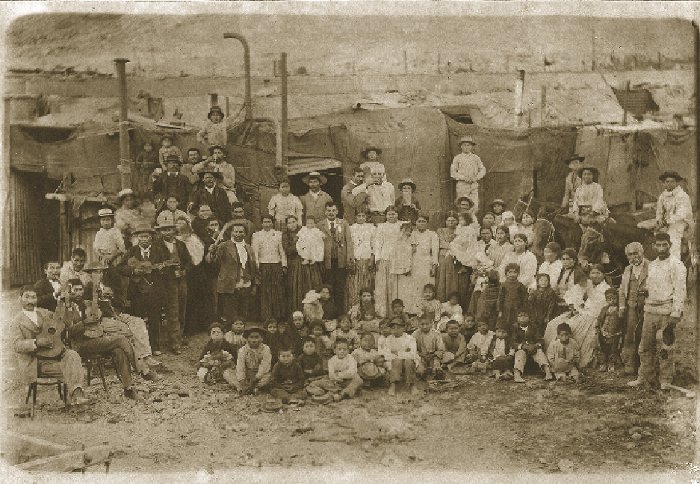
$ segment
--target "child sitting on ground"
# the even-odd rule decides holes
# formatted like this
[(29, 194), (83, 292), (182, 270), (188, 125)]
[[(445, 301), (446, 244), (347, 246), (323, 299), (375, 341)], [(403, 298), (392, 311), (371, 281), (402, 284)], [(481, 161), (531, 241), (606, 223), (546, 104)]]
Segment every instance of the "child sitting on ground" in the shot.
[(382, 346), (386, 340), (387, 337), (393, 333), (389, 325), (390, 320), (384, 320), (380, 323), (379, 330), (379, 335), (376, 339), (376, 344), (378, 351)]
[(436, 290), (434, 284), (425, 284), (423, 290), (423, 299), (419, 305), (419, 312), (418, 316), (421, 320), (424, 319), (429, 320), (434, 328), (437, 329), (441, 318), (442, 306), (440, 302), (436, 297)]
[(569, 379), (577, 383), (579, 379), (578, 363), (580, 354), (579, 345), (572, 337), (572, 330), (568, 323), (560, 323), (557, 327), (557, 338), (548, 345), (547, 352), (547, 356), (557, 381), (565, 381)]
[(622, 335), (622, 329), (623, 325), (622, 320), (619, 315), (618, 304), (618, 290), (614, 288), (610, 288), (605, 291), (606, 304), (601, 310), (596, 323), (596, 330), (598, 337), (601, 357), (599, 371), (614, 371), (616, 362), (622, 365), (620, 355), (620, 342)]
[(449, 321), (455, 321), (459, 324), (461, 324), (463, 320), (462, 308), (459, 302), (459, 295), (457, 292), (453, 292), (448, 295), (448, 300), (441, 304), (440, 318), (437, 327), (438, 331), (442, 332), (446, 332), (446, 326)]
[(335, 346), (335, 342), (339, 339), (344, 339), (348, 342), (349, 348), (351, 352), (360, 346), (360, 338), (357, 332), (351, 328), (351, 323), (348, 316), (343, 316), (340, 320), (339, 327), (332, 331), (330, 337), (330, 343), (333, 348)]
[(242, 319), (238, 317), (234, 317), (233, 323), (231, 325), (231, 329), (226, 332), (224, 337), (226, 341), (234, 347), (237, 352), (241, 348), (246, 344), (246, 340), (244, 336), (245, 325)]
[(446, 333), (442, 334), (443, 345), (445, 349), (445, 353), (443, 357), (443, 365), (446, 369), (451, 371), (456, 366), (464, 365), (467, 352), (466, 342), (464, 337), (459, 331), (459, 322), (451, 320), (446, 323)]
[(518, 323), (513, 329), (512, 341), (516, 351), (514, 358), (514, 381), (520, 383), (525, 383), (523, 376), (527, 362), (532, 361), (540, 367), (545, 373), (545, 380), (550, 380), (553, 378), (547, 358), (543, 351), (543, 339), (538, 327), (534, 324), (531, 324), (530, 318), (527, 310), (523, 309), (518, 312)]
[(321, 396), (326, 392), (331, 394), (333, 401), (339, 401), (345, 398), (353, 398), (364, 383), (357, 372), (357, 362), (353, 357), (349, 355), (349, 349), (347, 341), (341, 339), (336, 341), (334, 349), (335, 354), (328, 362), (328, 378), (314, 381), (307, 386), (307, 392), (315, 396)]
[(220, 323), (216, 322), (209, 326), (209, 334), (210, 338), (200, 355), (197, 376), (201, 382), (212, 384), (224, 381), (233, 385), (235, 380), (235, 374), (234, 363), (237, 356), (236, 349), (225, 340), (223, 329)]
[(291, 346), (294, 350), (295, 355), (301, 355), (304, 339), (308, 337), (309, 333), (303, 313), (300, 311), (294, 311), (292, 315), (292, 323), (289, 329), (289, 334), (288, 338), (291, 343)]
[(494, 337), (489, 346), (487, 357), (493, 370), (493, 375), (497, 381), (504, 379), (508, 379), (513, 377), (514, 359), (515, 352), (508, 334), (508, 330), (504, 322), (499, 322)]
[(473, 336), (473, 335), (477, 333), (477, 326), (475, 317), (471, 314), (466, 314), (463, 319), (463, 321), (459, 324), (460, 332), (463, 336), (467, 345)]
[(322, 231), (316, 227), (316, 222), (314, 218), (307, 215), (305, 226), (302, 227), (297, 234), (297, 239), (296, 246), (299, 256), (302, 260), (302, 264), (305, 265), (320, 263), (324, 261), (324, 235)]
[(290, 403), (304, 399), (306, 395), (304, 391), (305, 381), (305, 374), (298, 362), (294, 358), (291, 348), (280, 348), (278, 354), (278, 361), (272, 369), (270, 394), (272, 398), (279, 400), (284, 404)]
[(241, 395), (250, 394), (256, 394), (263, 390), (269, 385), (271, 377), (271, 360), (272, 358), (269, 347), (263, 343), (264, 329), (257, 327), (253, 327), (244, 331), (243, 335), (247, 342), (238, 352), (236, 367), (236, 379), (233, 384)]
[(270, 349), (272, 356), (272, 364), (273, 366), (277, 363), (278, 359), (279, 351), (282, 347), (280, 344), (280, 340), (278, 332), (278, 325), (277, 321), (273, 318), (269, 318), (265, 323), (266, 328), (267, 332), (264, 338), (264, 343), (268, 345)]
[(375, 340), (373, 347), (377, 349), (377, 340), (379, 336), (379, 327), (382, 319), (377, 314), (373, 291), (363, 288), (360, 292), (360, 301), (352, 307), (348, 313), (352, 324), (353, 329), (359, 333), (370, 332)]
[(394, 299), (391, 303), (391, 311), (389, 315), (385, 318), (385, 323), (387, 323), (387, 328), (390, 321), (397, 318), (401, 320), (404, 324), (406, 328), (410, 328), (411, 323), (411, 319), (409, 315), (405, 312), (405, 307), (404, 303), (402, 299)]
[(310, 337), (306, 337), (302, 342), (302, 354), (297, 358), (300, 365), (306, 378), (307, 382), (322, 377), (324, 374), (323, 365), (320, 357), (317, 352), (315, 340)]
[(358, 368), (358, 372), (363, 381), (365, 386), (370, 386), (373, 384), (380, 384), (385, 381), (386, 373), (387, 369), (384, 357), (378, 353), (377, 349), (373, 347), (375, 343), (375, 339), (371, 333), (364, 333), (361, 337), (360, 342), (360, 346), (353, 351), (352, 355), (357, 362)]
[(392, 333), (383, 340), (378, 352), (383, 355), (390, 368), (390, 386), (387, 393), (393, 397), (396, 393), (396, 383), (400, 382), (403, 378), (408, 386), (412, 395), (417, 395), (421, 392), (415, 387), (416, 379), (416, 372), (417, 364), (420, 360), (417, 351), (416, 340), (410, 335), (404, 332), (404, 323), (402, 319), (398, 318), (394, 318), (389, 323)]
[(477, 324), (478, 328), (478, 332), (474, 334), (467, 344), (468, 355), (467, 362), (471, 364), (471, 371), (476, 372), (480, 371), (487, 372), (490, 368), (488, 361), (488, 350), (495, 333), (489, 329), (488, 323), (481, 319)]
[(312, 321), (310, 325), (310, 337), (314, 339), (316, 346), (317, 353), (322, 361), (323, 368), (326, 369), (328, 360), (333, 354), (333, 346), (329, 337), (325, 333), (325, 329), (321, 321)]
[(444, 375), (442, 369), (442, 364), (445, 351), (441, 334), (433, 328), (432, 321), (426, 318), (420, 320), (418, 329), (411, 334), (416, 341), (416, 345), (420, 360), (417, 370), (417, 374), (421, 377), (425, 375), (426, 379), (434, 375), (436, 379), (443, 379)]

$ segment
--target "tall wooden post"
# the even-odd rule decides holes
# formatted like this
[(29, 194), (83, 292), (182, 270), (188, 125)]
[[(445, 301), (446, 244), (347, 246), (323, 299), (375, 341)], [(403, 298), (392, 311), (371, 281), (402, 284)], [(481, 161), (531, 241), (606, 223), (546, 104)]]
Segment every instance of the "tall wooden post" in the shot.
[(281, 73), (281, 117), (280, 122), (282, 166), (286, 168), (288, 160), (287, 150), (288, 136), (288, 96), (287, 53), (282, 51), (279, 62)]
[(128, 122), (128, 106), (127, 87), (125, 65), (130, 60), (123, 58), (114, 59), (117, 72), (118, 87), (120, 100), (119, 133), (120, 159), (119, 168), (121, 179), (121, 189), (132, 187), (131, 173), (132, 169), (130, 156)]

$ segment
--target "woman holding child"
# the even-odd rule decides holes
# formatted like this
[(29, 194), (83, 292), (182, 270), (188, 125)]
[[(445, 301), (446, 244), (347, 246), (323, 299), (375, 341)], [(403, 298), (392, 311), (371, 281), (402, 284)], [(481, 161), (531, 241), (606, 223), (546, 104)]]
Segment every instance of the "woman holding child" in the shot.
[(588, 279), (583, 287), (575, 284), (564, 294), (564, 299), (570, 309), (549, 322), (545, 331), (544, 338), (546, 348), (556, 338), (557, 326), (563, 322), (567, 322), (573, 331), (572, 335), (580, 347), (580, 355), (579, 366), (583, 368), (590, 364), (593, 359), (594, 352), (597, 346), (596, 327), (596, 321), (602, 309), (606, 304), (605, 291), (611, 287), (605, 282), (603, 266), (599, 264), (593, 264), (590, 270)]

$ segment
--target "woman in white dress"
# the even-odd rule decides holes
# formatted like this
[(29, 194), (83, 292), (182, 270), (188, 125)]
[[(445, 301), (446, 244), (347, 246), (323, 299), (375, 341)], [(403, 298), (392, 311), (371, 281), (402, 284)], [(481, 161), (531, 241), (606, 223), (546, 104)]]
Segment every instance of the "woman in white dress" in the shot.
[(349, 307), (356, 305), (360, 300), (360, 289), (374, 289), (374, 270), (375, 264), (374, 257), (374, 253), (372, 245), (376, 228), (373, 224), (367, 222), (367, 212), (363, 211), (358, 211), (355, 216), (355, 223), (350, 226), (350, 230), (354, 247), (354, 253), (355, 261), (354, 272), (348, 276), (346, 291), (349, 298)]
[(376, 266), (374, 294), (377, 314), (382, 317), (386, 317), (389, 313), (391, 308), (392, 292), (390, 289), (390, 285), (392, 278), (390, 272), (390, 261), (392, 257), (395, 244), (401, 234), (401, 224), (398, 219), (398, 212), (394, 206), (390, 206), (385, 210), (386, 222), (378, 224), (375, 231), (373, 244)]
[(438, 266), (439, 244), (437, 233), (428, 229), (429, 216), (424, 213), (420, 213), (416, 220), (416, 229), (413, 233), (413, 237), (416, 250), (414, 254), (411, 270), (411, 284), (413, 288), (414, 297), (404, 301), (405, 309), (408, 314), (419, 314), (419, 304), (423, 298), (423, 289), (426, 284), (435, 284), (436, 271)]
[(564, 299), (571, 309), (550, 321), (547, 326), (544, 334), (545, 348), (557, 338), (556, 329), (558, 324), (566, 322), (571, 326), (574, 338), (578, 344), (580, 349), (579, 367), (586, 367), (592, 362), (598, 343), (596, 335), (596, 321), (602, 309), (606, 304), (605, 291), (610, 288), (604, 278), (604, 270), (601, 264), (594, 264), (590, 270), (588, 280), (584, 288), (577, 284), (573, 285), (565, 295)]

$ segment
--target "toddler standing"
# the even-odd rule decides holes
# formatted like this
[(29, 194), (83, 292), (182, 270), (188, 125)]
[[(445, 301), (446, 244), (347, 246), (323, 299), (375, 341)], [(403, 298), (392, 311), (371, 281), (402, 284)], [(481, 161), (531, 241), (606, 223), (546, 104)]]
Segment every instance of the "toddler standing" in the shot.
[(601, 355), (599, 371), (614, 371), (616, 362), (622, 365), (620, 354), (620, 344), (622, 336), (623, 323), (619, 314), (618, 303), (618, 289), (614, 288), (610, 288), (605, 291), (606, 304), (602, 309), (597, 319), (596, 326)]

